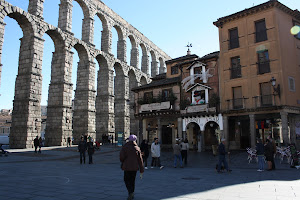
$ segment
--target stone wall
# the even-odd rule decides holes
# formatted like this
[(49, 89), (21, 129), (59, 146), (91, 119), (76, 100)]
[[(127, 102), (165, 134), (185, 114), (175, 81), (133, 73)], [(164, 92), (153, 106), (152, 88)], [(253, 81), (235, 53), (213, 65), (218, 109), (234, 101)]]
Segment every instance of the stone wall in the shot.
[[(55, 48), (51, 65), (51, 81), (49, 87), (47, 115), (47, 123), (45, 133), (45, 139), (46, 145), (66, 145), (66, 137), (74, 137), (76, 143), (81, 135), (89, 135), (96, 139), (101, 139), (102, 134), (113, 134), (117, 132), (123, 132), (128, 135), (133, 124), (137, 124), (130, 112), (130, 105), (132, 94), (131, 88), (146, 82), (150, 83), (149, 67), (152, 68), (152, 76), (165, 70), (164, 61), (171, 58), (141, 33), (100, 1), (96, 0), (76, 0), (82, 8), (84, 15), (82, 26), (82, 38), (75, 38), (72, 32), (72, 16), (73, 0), (61, 0), (59, 7), (58, 27), (52, 26), (43, 20), (43, 8), (44, 0), (29, 0), (28, 13), (4, 0), (0, 0), (0, 78), (1, 76), (1, 66), (5, 71), (5, 67), (1, 65), (2, 48), (5, 28), (4, 17), (10, 17), (17, 21), (23, 32), (21, 43), (19, 58), (18, 74), (16, 79), (14, 103), (12, 117), (12, 127), (10, 137), (10, 148), (25, 148), (32, 147), (34, 138), (41, 133), (41, 119), (42, 67), (44, 43), (43, 35), (47, 34), (52, 38)], [(118, 42), (117, 59), (111, 53), (112, 35), (111, 28), (116, 28), (118, 35)], [(72, 83), (72, 67), (77, 67), (77, 79), (74, 103), (72, 99), (72, 91), (74, 87)], [(126, 63), (126, 40), (129, 36), (132, 45), (130, 63)], [(94, 30), (94, 17), (99, 17), (102, 23), (103, 31), (97, 34)], [(98, 34), (102, 34), (101, 49), (96, 49), (92, 39)], [(73, 60), (72, 48), (75, 48), (79, 56), (78, 66), (72, 66)], [(138, 49), (139, 45), (143, 48), (142, 55), (143, 59), (142, 70), (138, 69), (139, 53)], [(96, 73), (94, 59), (99, 63), (100, 70)], [(151, 67), (149, 65), (148, 55), (151, 51)], [(97, 83), (93, 82), (97, 74)], [(115, 69), (117, 76), (113, 77)], [(98, 90), (94, 90), (96, 83)], [(129, 71), (134, 75), (129, 76)]]

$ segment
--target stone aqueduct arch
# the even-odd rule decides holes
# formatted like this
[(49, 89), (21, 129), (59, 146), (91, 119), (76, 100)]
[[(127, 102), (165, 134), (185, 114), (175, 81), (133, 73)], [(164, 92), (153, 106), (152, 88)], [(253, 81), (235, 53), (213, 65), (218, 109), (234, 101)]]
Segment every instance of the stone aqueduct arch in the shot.
[[(76, 0), (82, 8), (84, 15), (82, 26), (82, 39), (74, 38), (72, 31), (72, 6), (73, 0), (61, 0), (59, 11), (58, 27), (54, 27), (43, 20), (43, 0), (29, 0), (28, 13), (4, 0), (0, 0), (0, 64), (1, 62), (2, 50), (5, 26), (4, 17), (11, 17), (17, 21), (23, 32), (20, 48), (18, 72), (15, 87), (15, 96), (13, 105), (12, 124), (10, 136), (10, 148), (26, 148), (31, 147), (35, 136), (40, 135), (41, 127), (41, 118), (42, 66), (44, 42), (43, 35), (47, 34), (52, 38), (55, 48), (51, 65), (51, 81), (49, 87), (46, 130), (45, 137), (47, 145), (65, 145), (65, 138), (70, 137), (78, 138), (81, 134), (90, 135), (94, 138), (100, 138), (103, 133), (123, 132), (129, 134), (135, 123), (130, 112), (130, 107), (133, 103), (131, 88), (150, 82), (148, 52), (151, 52), (152, 62), (151, 66), (152, 76), (165, 71), (164, 61), (171, 58), (141, 33), (100, 1), (96, 0)], [(103, 27), (101, 45), (101, 50), (95, 48), (93, 43), (94, 33), (94, 17), (99, 17)], [(114, 26), (118, 33), (118, 42), (117, 59), (111, 53), (112, 34), (111, 30)], [(74, 103), (72, 101), (72, 95), (73, 85), (71, 80), (72, 72), (72, 67), (77, 67), (77, 79)], [(129, 36), (132, 47), (130, 65), (126, 63), (126, 40)], [(75, 48), (79, 56), (78, 66), (72, 66), (73, 58), (72, 48)], [(139, 45), (143, 48), (142, 70), (138, 69)], [(99, 63), (100, 69), (96, 74), (94, 59)], [(95, 88), (95, 75), (97, 76), (97, 92)], [(118, 85), (114, 94), (114, 82)], [(114, 69), (117, 75), (114, 81)]]

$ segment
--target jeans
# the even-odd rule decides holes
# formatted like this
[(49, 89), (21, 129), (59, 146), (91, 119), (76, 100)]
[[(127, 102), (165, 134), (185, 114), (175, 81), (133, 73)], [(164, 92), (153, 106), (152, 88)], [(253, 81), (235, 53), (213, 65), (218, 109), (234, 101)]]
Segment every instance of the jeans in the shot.
[(228, 167), (227, 162), (225, 156), (226, 155), (219, 155), (218, 171), (219, 172), (220, 172), (222, 164), (223, 163), (224, 164), (224, 168), (228, 171)]
[(85, 150), (84, 152), (80, 152), (80, 164), (82, 164), (82, 157), (85, 164)]
[(93, 164), (93, 154), (88, 154), (89, 156), (89, 164)]
[(129, 194), (134, 193), (135, 187), (135, 183), (136, 175), (137, 171), (124, 171), (124, 181)]
[(177, 165), (177, 158), (180, 162), (180, 167), (184, 166), (183, 165), (181, 155), (180, 154), (178, 155), (174, 155), (174, 167), (178, 166)]
[(258, 157), (258, 162), (259, 168), (260, 170), (264, 170), (264, 157), (265, 156), (261, 155), (256, 156)]

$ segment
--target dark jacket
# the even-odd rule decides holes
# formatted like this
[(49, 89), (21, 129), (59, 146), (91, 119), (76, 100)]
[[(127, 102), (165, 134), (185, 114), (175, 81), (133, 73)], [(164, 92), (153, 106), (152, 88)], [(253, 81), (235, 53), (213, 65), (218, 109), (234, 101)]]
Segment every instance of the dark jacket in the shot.
[(36, 138), (34, 140), (34, 146), (39, 146), (40, 145), (39, 140), (40, 139)]
[(145, 157), (148, 158), (149, 156), (149, 148), (148, 144), (147, 144), (143, 141), (141, 144), (140, 150), (142, 151), (140, 152), (143, 152)]
[(78, 145), (78, 150), (81, 152), (85, 152), (87, 149), (87, 143), (84, 141), (80, 141)]
[(127, 171), (136, 171), (140, 170), (140, 174), (144, 172), (144, 169), (143, 162), (140, 149), (136, 143), (137, 142), (135, 142), (130, 141), (126, 143), (121, 150), (120, 155), (120, 160), (122, 164), (122, 170)]
[(87, 145), (88, 154), (91, 155), (94, 153), (94, 147), (93, 142), (88, 142)]
[(226, 152), (225, 147), (223, 143), (220, 143), (218, 149), (219, 155), (226, 155)]
[(265, 146), (264, 148), (265, 152), (265, 156), (268, 157), (272, 157), (274, 153), (273, 148), (273, 146), (271, 142), (268, 142)]
[(256, 152), (257, 150), (256, 154), (259, 155), (264, 155), (264, 147), (262, 143), (257, 143), (256, 146)]

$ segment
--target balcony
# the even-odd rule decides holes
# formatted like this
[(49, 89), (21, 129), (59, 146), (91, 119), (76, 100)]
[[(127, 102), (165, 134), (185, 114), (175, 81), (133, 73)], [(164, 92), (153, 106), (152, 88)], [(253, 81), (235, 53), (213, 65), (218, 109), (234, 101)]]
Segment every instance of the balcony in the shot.
[(227, 109), (225, 110), (239, 110), (244, 109), (246, 108), (245, 104), (246, 105), (248, 98), (235, 98), (237, 99), (232, 99), (226, 100), (227, 102)]
[(266, 61), (264, 62), (259, 62), (257, 63), (258, 67), (258, 74), (260, 74), (269, 73), (270, 71), (270, 61)]
[(272, 94), (270, 95), (264, 95), (252, 97), (254, 98), (255, 107), (257, 108), (260, 107), (266, 107), (275, 106), (274, 95)]

